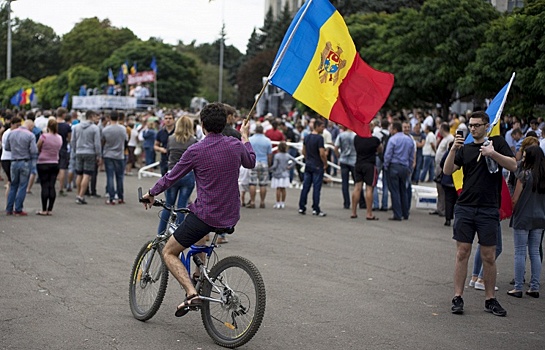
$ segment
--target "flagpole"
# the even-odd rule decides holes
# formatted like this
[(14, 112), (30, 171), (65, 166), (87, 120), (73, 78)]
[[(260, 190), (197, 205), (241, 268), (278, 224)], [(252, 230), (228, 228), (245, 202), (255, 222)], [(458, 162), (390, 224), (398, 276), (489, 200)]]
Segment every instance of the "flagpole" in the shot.
[(259, 94), (249, 112), (244, 122), (244, 124), (247, 124), (250, 119), (252, 114), (255, 109), (257, 104), (264, 93), (265, 90), (268, 85), (268, 80), (263, 86)]
[(312, 0), (308, 0), (308, 4), (306, 3), (305, 2), (306, 7), (295, 26), (290, 35), (286, 43), (280, 52), (278, 56), (278, 58), (274, 63), (270, 73), (267, 80), (270, 80), (274, 75), (278, 69), (279, 65), (285, 55), (286, 52), (291, 43), (292, 40), (298, 28), (308, 9), (312, 3)]

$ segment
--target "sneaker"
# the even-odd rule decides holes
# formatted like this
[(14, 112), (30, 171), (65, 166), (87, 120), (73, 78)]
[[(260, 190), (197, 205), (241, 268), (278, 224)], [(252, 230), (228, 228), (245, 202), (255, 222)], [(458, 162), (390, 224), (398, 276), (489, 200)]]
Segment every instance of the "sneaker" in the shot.
[(88, 204), (87, 203), (85, 199), (80, 197), (76, 197), (76, 203), (82, 205)]
[(119, 199), (117, 202), (117, 204), (126, 204), (126, 203), (123, 199)]
[(299, 214), (304, 215), (306, 214), (306, 210), (302, 209), (299, 209), (298, 212)]
[(13, 212), (14, 216), (27, 216), (28, 214), (27, 212), (23, 211), (15, 211)]
[(9, 216), (13, 215), (13, 212), (11, 211), (6, 211), (6, 215)]
[(68, 195), (63, 191), (65, 190), (60, 190), (59, 193), (62, 197), (66, 197)]
[(279, 209), (284, 209), (285, 207), (285, 203), (280, 203)]
[(94, 193), (96, 194), (91, 194), (90, 197), (99, 198), (101, 198), (101, 195)]
[(475, 287), (475, 285), (476, 281), (471, 280), (470, 279), (469, 284), (468, 286), (471, 287)]
[(113, 200), (107, 199), (105, 202), (106, 205), (114, 205), (116, 204), (115, 200)]
[(321, 212), (323, 211), (318, 212), (314, 210), (312, 214), (316, 216), (323, 217), (325, 217), (327, 214), (325, 212)]
[(503, 317), (507, 315), (507, 311), (503, 308), (495, 298), (491, 298), (493, 299), (486, 300), (485, 303), (485, 311), (494, 314), (494, 315)]
[[(479, 282), (475, 282), (474, 284), (474, 288), (477, 290), (485, 290), (485, 286), (484, 284)], [(496, 285), (495, 287), (495, 291), (498, 291), (499, 289)]]
[(280, 204), (277, 203), (273, 205), (273, 209), (280, 209)]
[(451, 312), (454, 314), (463, 314), (463, 308), (464, 304), (463, 299), (461, 296), (456, 296), (452, 299), (452, 303)]

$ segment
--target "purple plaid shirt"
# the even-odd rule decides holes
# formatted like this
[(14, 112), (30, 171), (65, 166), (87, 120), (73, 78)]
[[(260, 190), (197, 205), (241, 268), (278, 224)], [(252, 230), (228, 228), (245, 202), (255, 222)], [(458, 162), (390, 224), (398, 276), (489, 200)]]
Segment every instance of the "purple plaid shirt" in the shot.
[(155, 196), (161, 193), (192, 170), (194, 171), (196, 182), (197, 197), (193, 203), (189, 205), (189, 209), (201, 220), (212, 227), (221, 228), (232, 227), (237, 223), (240, 217), (240, 197), (238, 187), (238, 179), (240, 166), (250, 169), (255, 167), (256, 156), (250, 142), (243, 143), (236, 138), (210, 133), (204, 139), (188, 148), (173, 169), (164, 175), (150, 190), (150, 195)]

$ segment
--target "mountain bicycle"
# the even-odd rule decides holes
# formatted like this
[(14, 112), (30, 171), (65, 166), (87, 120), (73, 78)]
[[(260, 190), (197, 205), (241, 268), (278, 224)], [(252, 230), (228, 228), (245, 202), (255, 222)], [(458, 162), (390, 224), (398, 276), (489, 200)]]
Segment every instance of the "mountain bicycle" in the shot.
[[(219, 261), (215, 250), (217, 246), (216, 242), (220, 234), (231, 234), (235, 228), (213, 230), (214, 236), (209, 245), (202, 246), (192, 245), (186, 253), (180, 253), (180, 259), (191, 277), (191, 260), (201, 274), (194, 275), (193, 282), (202, 302), (200, 306), (188, 307), (185, 312), (200, 310), (203, 324), (210, 337), (219, 345), (229, 348), (238, 347), (246, 343), (256, 334), (263, 320), (266, 303), (265, 286), (261, 275), (256, 266), (246, 258), (238, 256), (229, 256)], [(170, 212), (166, 230), (144, 244), (137, 255), (132, 268), (129, 289), (129, 299), (131, 312), (136, 319), (143, 321), (151, 319), (159, 309), (165, 295), (169, 274), (162, 256), (162, 249), (177, 227), (176, 220), (178, 213), (189, 213), (190, 209), (169, 207), (163, 200), (154, 199), (153, 207), (161, 207)], [(143, 202), (141, 188), (139, 188), (139, 201)], [(205, 261), (200, 260), (203, 255)]]

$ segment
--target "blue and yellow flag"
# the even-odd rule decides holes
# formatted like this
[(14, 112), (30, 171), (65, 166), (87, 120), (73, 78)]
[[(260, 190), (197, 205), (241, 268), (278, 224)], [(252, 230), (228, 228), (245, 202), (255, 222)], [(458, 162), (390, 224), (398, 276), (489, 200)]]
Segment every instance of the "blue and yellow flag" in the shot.
[(113, 73), (111, 68), (109, 68), (108, 71), (108, 85), (115, 85), (115, 82)]

